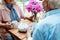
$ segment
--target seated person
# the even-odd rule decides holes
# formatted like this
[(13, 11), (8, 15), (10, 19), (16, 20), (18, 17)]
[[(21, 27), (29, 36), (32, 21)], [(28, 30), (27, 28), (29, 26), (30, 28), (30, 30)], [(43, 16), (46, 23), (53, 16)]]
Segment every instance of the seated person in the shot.
[(60, 0), (44, 0), (43, 3), (44, 10), (47, 12), (45, 16), (45, 19), (44, 19), (38, 24), (36, 29), (35, 30), (33, 34), (33, 40), (60, 40)]
[(13, 28), (11, 26), (11, 22), (14, 21), (15, 21), (19, 22), (21, 18), (23, 18), (22, 12), (20, 8), (19, 8), (17, 4), (16, 6), (15, 0), (1, 0), (3, 1), (0, 7), (0, 35), (3, 35), (1, 36), (6, 37), (4, 38), (6, 39), (2, 38), (5, 40), (5, 39), (10, 40), (13, 40), (11, 36), (6, 30), (6, 29)]

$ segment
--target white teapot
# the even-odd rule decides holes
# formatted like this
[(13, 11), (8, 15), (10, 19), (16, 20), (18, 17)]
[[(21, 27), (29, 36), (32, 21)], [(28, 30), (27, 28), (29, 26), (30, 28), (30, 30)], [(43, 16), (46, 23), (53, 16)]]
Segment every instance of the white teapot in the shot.
[(22, 23), (21, 22), (19, 26), (18, 24), (18, 27), (19, 31), (24, 32), (26, 32), (28, 28), (29, 27), (27, 23), (23, 22)]

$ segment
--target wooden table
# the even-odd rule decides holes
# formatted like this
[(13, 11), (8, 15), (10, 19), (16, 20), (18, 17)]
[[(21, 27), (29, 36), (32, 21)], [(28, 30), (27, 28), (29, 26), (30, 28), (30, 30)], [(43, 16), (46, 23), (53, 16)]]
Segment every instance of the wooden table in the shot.
[(27, 40), (27, 33), (21, 33), (17, 30), (19, 29), (12, 29), (7, 31), (9, 32), (9, 33), (18, 40)]
[[(16, 38), (18, 39), (16, 40), (27, 40), (27, 33), (21, 33), (17, 30), (19, 29), (10, 29), (12, 30), (7, 30), (10, 34)], [(22, 21), (25, 21), (28, 25), (32, 22), (30, 20), (26, 19), (24, 20)]]

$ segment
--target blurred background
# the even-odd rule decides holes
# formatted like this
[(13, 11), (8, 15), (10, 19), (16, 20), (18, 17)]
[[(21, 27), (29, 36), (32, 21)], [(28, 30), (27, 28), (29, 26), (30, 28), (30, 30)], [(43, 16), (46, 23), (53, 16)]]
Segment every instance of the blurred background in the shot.
[[(29, 2), (29, 0), (16, 0), (17, 4), (19, 5), (23, 12), (25, 16), (29, 16), (27, 15), (31, 16), (32, 14), (32, 13), (27, 11), (26, 8), (26, 6)], [(40, 22), (41, 18), (42, 20), (43, 18), (44, 11), (42, 10), (41, 12), (37, 14), (37, 18), (38, 18)], [(41, 0), (37, 0), (35, 1), (42, 2), (42, 0)]]
[[(29, 0), (15, 0), (17, 5), (21, 8), (23, 13), (24, 13), (25, 16), (31, 16), (32, 14), (32, 13), (27, 11), (26, 6), (29, 2)], [(44, 18), (43, 17), (44, 11), (43, 10), (37, 14), (37, 18), (40, 20)], [(35, 1), (42, 2), (42, 0), (41, 0), (37, 0)], [(1, 2), (3, 0), (0, 0), (0, 4)]]

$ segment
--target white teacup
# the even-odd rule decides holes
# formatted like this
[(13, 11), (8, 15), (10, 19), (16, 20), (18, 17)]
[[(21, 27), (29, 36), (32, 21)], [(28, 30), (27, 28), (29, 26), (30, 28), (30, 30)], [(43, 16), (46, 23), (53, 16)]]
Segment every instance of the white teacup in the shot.
[(16, 21), (12, 21), (12, 26), (13, 24), (14, 28), (18, 28), (18, 22)]

